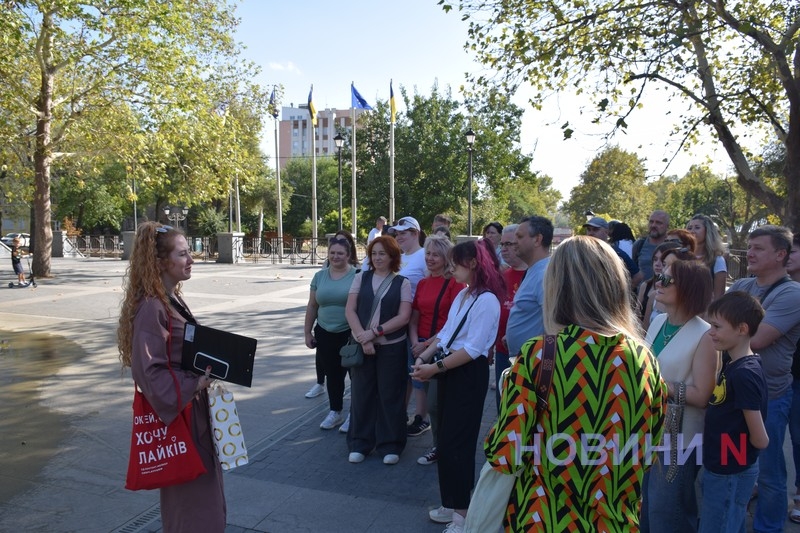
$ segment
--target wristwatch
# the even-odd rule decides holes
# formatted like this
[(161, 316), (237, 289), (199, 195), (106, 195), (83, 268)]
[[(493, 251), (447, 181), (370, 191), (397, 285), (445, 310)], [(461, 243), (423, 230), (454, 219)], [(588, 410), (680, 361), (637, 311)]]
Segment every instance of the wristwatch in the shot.
[(384, 330), (382, 326), (381, 325), (377, 325), (375, 329), (377, 333), (378, 336), (380, 336), (384, 335)]
[(443, 359), (439, 359), (441, 360), (436, 361), (437, 368), (439, 371), (440, 372), (445, 372), (447, 369), (443, 361)]

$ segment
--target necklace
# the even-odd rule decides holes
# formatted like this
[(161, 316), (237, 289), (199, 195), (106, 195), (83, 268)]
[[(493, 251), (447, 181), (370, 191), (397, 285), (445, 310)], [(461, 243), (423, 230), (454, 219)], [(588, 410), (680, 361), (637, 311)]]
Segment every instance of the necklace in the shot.
[[(678, 333), (683, 326), (682, 324), (675, 326), (670, 325), (668, 320), (665, 320), (660, 331), (660, 333), (663, 339), (664, 345), (668, 344), (673, 337)], [(675, 329), (668, 333), (668, 326)]]

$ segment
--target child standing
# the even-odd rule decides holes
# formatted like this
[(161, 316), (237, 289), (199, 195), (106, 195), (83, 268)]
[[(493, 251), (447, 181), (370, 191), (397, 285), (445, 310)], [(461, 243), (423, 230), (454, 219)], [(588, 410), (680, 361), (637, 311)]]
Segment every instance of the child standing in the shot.
[(23, 266), (21, 262), (22, 252), (20, 248), (20, 239), (15, 237), (12, 242), (11, 255), (12, 266), (18, 277), (18, 281), (17, 285), (22, 285), (26, 283)]
[(767, 411), (767, 386), (763, 375), (760, 357), (751, 351), (750, 342), (764, 316), (764, 311), (757, 299), (742, 291), (732, 291), (712, 302), (707, 311), (711, 327), (708, 333), (716, 349), (722, 352), (722, 366), (705, 417), (703, 440), (703, 471), (702, 484), (703, 495), (700, 523), (700, 533), (740, 531), (745, 519), (746, 507), (758, 476), (757, 460), (760, 449), (766, 448), (769, 441), (764, 424)]

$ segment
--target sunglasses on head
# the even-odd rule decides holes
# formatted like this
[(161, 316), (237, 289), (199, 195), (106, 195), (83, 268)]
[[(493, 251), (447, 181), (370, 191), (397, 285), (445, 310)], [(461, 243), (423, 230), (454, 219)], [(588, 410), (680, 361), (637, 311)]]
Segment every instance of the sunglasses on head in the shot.
[(166, 233), (171, 230), (173, 230), (173, 227), (168, 225), (162, 225), (158, 227), (157, 226), (156, 231), (159, 233)]
[(662, 285), (665, 288), (674, 283), (674, 278), (668, 275), (664, 274), (660, 274), (656, 276), (656, 281)]
[(338, 238), (334, 237), (329, 240), (329, 245), (340, 244), (345, 245), (349, 245), (349, 242), (344, 238)]

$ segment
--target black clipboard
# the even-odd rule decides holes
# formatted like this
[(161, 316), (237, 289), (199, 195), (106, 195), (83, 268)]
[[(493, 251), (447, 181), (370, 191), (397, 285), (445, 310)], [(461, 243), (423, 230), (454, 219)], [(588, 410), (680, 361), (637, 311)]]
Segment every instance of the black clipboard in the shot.
[(257, 344), (255, 339), (197, 324), (186, 323), (185, 327), (181, 367), (185, 370), (190, 370), (200, 374), (204, 374), (208, 365), (212, 367), (211, 376), (217, 379), (251, 388), (255, 353)]

